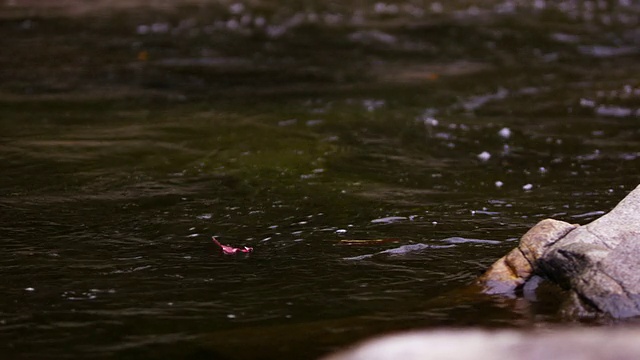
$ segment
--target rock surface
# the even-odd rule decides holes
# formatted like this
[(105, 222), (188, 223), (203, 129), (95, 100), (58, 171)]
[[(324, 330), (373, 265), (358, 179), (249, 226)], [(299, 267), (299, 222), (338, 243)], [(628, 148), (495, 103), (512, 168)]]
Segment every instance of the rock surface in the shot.
[(555, 220), (547, 219), (542, 221), (528, 231), (522, 238), (518, 247), (492, 265), (487, 272), (478, 279), (478, 283), (486, 293), (494, 294), (509, 293), (521, 286), (533, 275), (537, 274), (553, 281), (573, 292), (572, 296), (574, 309), (565, 309), (567, 313), (582, 315), (586, 309), (617, 318), (625, 318), (640, 315), (640, 186), (638, 186), (609, 213), (582, 227)]
[(575, 229), (578, 225), (572, 225), (565, 222), (549, 219), (544, 219), (533, 227), (522, 237), (518, 246), (506, 255), (494, 263), (478, 280), (485, 293), (492, 294), (501, 294), (513, 292), (534, 275), (536, 262), (549, 247)]
[(477, 330), (465, 330), (461, 331), (449, 330), (415, 332), (388, 336), (370, 341), (322, 359), (325, 360), (388, 360), (392, 359), (413, 360), (435, 359), (444, 360), (472, 360), (481, 359), (504, 360), (545, 360), (552, 359), (575, 360), (640, 359), (640, 344), (637, 340), (640, 336), (640, 329), (590, 328), (592, 329), (565, 329), (538, 331), (503, 330), (499, 331)]

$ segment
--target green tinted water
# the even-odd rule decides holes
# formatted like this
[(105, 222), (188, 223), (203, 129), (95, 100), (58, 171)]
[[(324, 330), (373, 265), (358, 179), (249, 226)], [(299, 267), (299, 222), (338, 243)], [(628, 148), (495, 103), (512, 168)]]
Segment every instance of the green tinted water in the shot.
[[(514, 245), (516, 238), (539, 220), (549, 217), (585, 224), (613, 206), (637, 183), (640, 153), (637, 5), (609, 2), (599, 7), (589, 2), (527, 5), (514, 3), (414, 2), (387, 4), (362, 1), (337, 4), (320, 2), (190, 3), (175, 7), (145, 7), (98, 1), (96, 8), (2, 5), (2, 28), (4, 32), (0, 88), (0, 189), (3, 295), (0, 317), (0, 335), (7, 354), (17, 358), (312, 358), (366, 336), (415, 327), (456, 326), (529, 327), (563, 322), (556, 310), (558, 294), (539, 298), (448, 298)], [(255, 247), (249, 256), (222, 256), (209, 239), (216, 234), (223, 243)], [(344, 240), (396, 239), (349, 246)], [(447, 241), (451, 236), (498, 242)], [(382, 252), (400, 247), (399, 254)]]

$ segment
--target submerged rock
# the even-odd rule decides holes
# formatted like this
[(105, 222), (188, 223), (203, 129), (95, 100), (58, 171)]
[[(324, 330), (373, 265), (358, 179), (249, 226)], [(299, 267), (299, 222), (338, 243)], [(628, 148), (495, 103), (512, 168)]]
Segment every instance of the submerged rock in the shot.
[(582, 316), (586, 313), (604, 314), (616, 318), (626, 318), (640, 315), (640, 185), (608, 213), (587, 225), (580, 227), (556, 220), (546, 219), (537, 224), (523, 236), (518, 247), (492, 265), (487, 272), (478, 279), (478, 283), (487, 294), (508, 294), (522, 286), (532, 275), (537, 274), (555, 282), (564, 288), (570, 290), (573, 301), (564, 311), (573, 316)]

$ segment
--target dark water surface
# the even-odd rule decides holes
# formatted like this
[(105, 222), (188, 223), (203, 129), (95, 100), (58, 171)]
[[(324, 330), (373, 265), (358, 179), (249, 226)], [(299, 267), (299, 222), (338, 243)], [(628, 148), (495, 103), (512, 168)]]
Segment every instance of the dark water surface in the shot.
[[(551, 288), (549, 297), (496, 298), (466, 295), (460, 289), (511, 248), (528, 227), (547, 217), (584, 224), (607, 212), (639, 182), (640, 156), (640, 6), (634, 1), (339, 2), (178, 2), (148, 6), (133, 2), (6, 2), (0, 7), (3, 50), (0, 56), (0, 200), (0, 350), (10, 358), (311, 359), (365, 337), (401, 329), (439, 327), (543, 327), (565, 322), (556, 310), (561, 293)], [(223, 256), (209, 239), (214, 234), (224, 243), (254, 247), (251, 255)]]

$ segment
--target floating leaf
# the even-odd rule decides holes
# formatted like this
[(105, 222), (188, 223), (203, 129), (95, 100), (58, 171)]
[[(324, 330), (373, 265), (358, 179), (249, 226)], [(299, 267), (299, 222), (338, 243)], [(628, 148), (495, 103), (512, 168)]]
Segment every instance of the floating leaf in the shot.
[(228, 245), (223, 245), (217, 240), (215, 236), (213, 236), (212, 239), (215, 244), (219, 246), (223, 253), (223, 254), (228, 255), (234, 254), (239, 252), (242, 253), (248, 253), (253, 251), (252, 247), (243, 246), (242, 248), (238, 248), (232, 247)]

